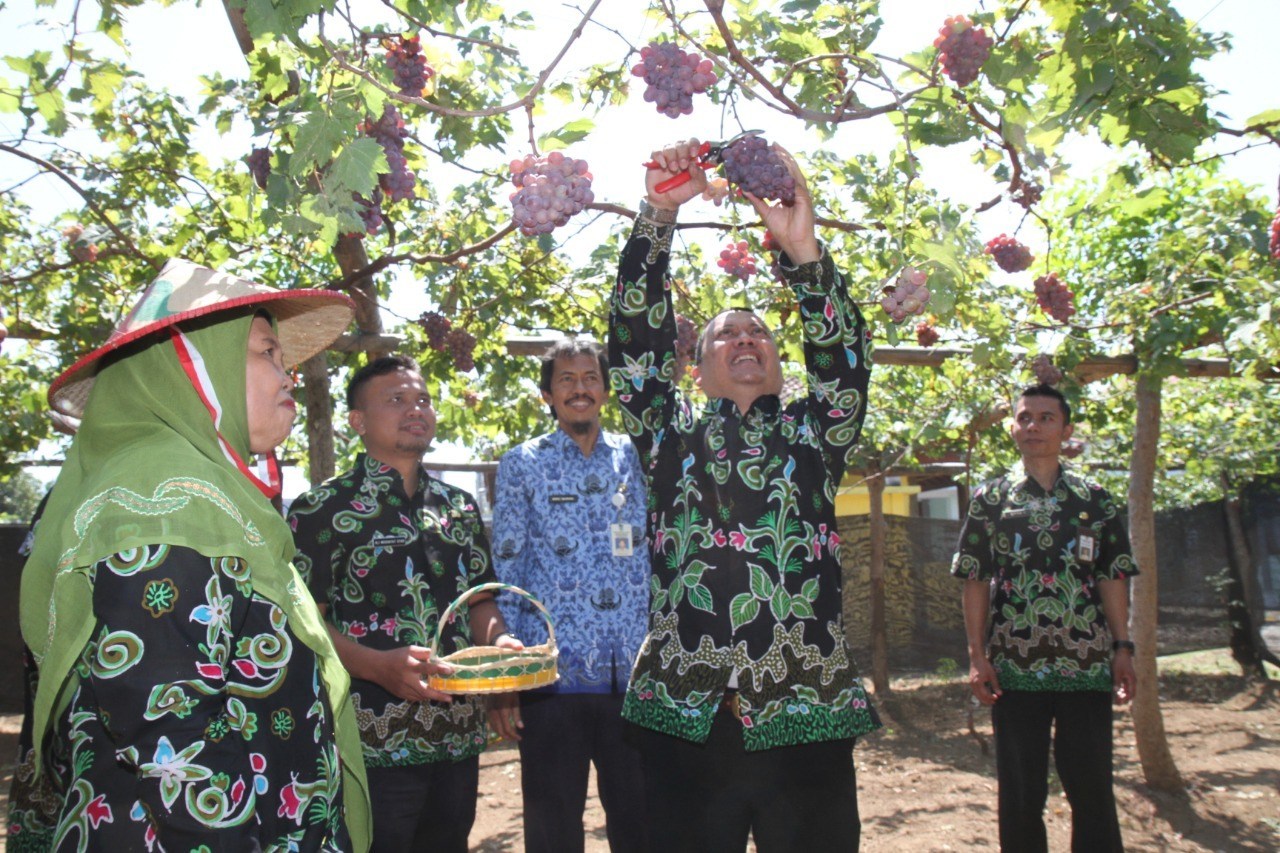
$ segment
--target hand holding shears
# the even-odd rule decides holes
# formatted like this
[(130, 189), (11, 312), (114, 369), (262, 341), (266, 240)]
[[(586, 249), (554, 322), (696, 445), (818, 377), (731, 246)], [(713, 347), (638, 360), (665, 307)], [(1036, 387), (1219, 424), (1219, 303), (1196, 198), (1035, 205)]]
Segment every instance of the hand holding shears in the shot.
[[(700, 145), (696, 164), (705, 170), (713, 168), (721, 164), (724, 151), (737, 142), (745, 138), (762, 134), (763, 130), (748, 130), (740, 133), (722, 142), (705, 142)], [(654, 187), (654, 191), (658, 193), (664, 193), (687, 182), (692, 178), (687, 170), (661, 182)], [(650, 160), (645, 165), (649, 169), (662, 168), (660, 164)]]

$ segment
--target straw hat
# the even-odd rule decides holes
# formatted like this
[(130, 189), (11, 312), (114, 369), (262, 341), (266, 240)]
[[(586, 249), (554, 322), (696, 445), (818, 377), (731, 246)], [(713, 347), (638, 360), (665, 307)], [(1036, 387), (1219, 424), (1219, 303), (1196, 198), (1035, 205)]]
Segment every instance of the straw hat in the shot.
[(170, 259), (104, 344), (78, 360), (52, 383), (48, 394), (52, 409), (75, 418), (82, 416), (101, 358), (130, 343), (184, 321), (247, 306), (264, 306), (275, 319), (285, 358), (293, 366), (323, 350), (347, 328), (354, 313), (354, 302), (343, 293), (325, 290), (280, 290), (198, 265), (184, 259)]

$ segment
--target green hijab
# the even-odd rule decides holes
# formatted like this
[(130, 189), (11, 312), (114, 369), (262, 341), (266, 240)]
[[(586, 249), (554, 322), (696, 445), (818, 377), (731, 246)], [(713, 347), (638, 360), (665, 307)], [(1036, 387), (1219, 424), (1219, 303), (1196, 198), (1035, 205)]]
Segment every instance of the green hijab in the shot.
[[(295, 550), (290, 528), (262, 491), (223, 454), (211, 416), (184, 371), (168, 333), (159, 333), (120, 351), (101, 366), (79, 430), (36, 531), (32, 553), (23, 570), (20, 597), (21, 633), (40, 666), (33, 715), (33, 737), (36, 750), (73, 697), (79, 680), (73, 667), (95, 631), (89, 567), (120, 551), (157, 544), (179, 545), (210, 557), (233, 556), (246, 560), (255, 591), (285, 611), (293, 634), (315, 653), (333, 713), (343, 769), (347, 826), (357, 851), (367, 849), (370, 841), (369, 803), (359, 740), (349, 694), (350, 680), (336, 653), (316, 605), (291, 563)], [(178, 327), (199, 354), (222, 409), (221, 434), (242, 460), (251, 458), (245, 383), (248, 341), (254, 308), (219, 313)]]

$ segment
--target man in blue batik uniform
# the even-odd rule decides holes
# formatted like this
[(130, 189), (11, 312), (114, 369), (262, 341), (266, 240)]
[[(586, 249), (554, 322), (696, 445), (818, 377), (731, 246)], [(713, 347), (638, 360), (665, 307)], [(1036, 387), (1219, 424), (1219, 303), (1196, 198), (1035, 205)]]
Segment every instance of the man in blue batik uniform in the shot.
[[(501, 736), (520, 741), (526, 851), (564, 853), (584, 850), (583, 815), (591, 763), (595, 766), (612, 851), (644, 850), (647, 843), (641, 757), (625, 737), (621, 711), (631, 666), (647, 628), (649, 564), (646, 540), (644, 479), (637, 454), (627, 437), (603, 432), (599, 415), (607, 396), (607, 360), (599, 344), (569, 339), (553, 347), (543, 359), (540, 388), (557, 422), (557, 429), (514, 448), (502, 458), (498, 472), (493, 528), (495, 568), (500, 579), (527, 591), (546, 606), (554, 620), (559, 651), (559, 683), (518, 696), (508, 693), (491, 701), (489, 723)], [(546, 641), (546, 627), (541, 615), (524, 599), (504, 594), (499, 604), (507, 624), (526, 645)]]

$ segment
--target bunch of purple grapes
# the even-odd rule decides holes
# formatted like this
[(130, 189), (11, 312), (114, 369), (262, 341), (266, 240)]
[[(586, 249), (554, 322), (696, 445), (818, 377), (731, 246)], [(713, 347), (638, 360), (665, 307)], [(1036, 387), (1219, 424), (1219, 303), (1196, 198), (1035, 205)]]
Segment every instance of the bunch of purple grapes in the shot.
[(1039, 383), (1049, 385), (1055, 385), (1061, 382), (1064, 376), (1063, 372), (1055, 366), (1050, 356), (1042, 353), (1036, 356), (1031, 363), (1031, 369)]
[(1037, 183), (1026, 181), (1020, 181), (1017, 187), (1011, 195), (1013, 201), (1025, 209), (1029, 210), (1033, 206), (1041, 200), (1043, 192), (1043, 188)]
[(567, 157), (559, 151), (553, 151), (544, 158), (538, 158), (532, 155), (510, 162), (511, 181), (518, 189), (511, 197), (514, 223), (525, 236), (550, 233), (554, 228), (563, 224), (595, 199), (591, 188), (592, 178), (586, 161)]
[(261, 189), (266, 189), (267, 181), (271, 171), (270, 159), (271, 153), (270, 148), (253, 148), (245, 160), (256, 185)]
[(931, 293), (926, 286), (927, 273), (917, 268), (908, 266), (898, 276), (896, 284), (885, 288), (885, 294), (880, 303), (881, 307), (890, 317), (894, 323), (903, 323), (908, 315), (922, 315), (931, 297)]
[(695, 53), (687, 53), (672, 42), (652, 42), (640, 50), (641, 61), (631, 69), (633, 75), (644, 79), (647, 85), (643, 99), (654, 104), (659, 113), (674, 118), (692, 113), (692, 96), (707, 91), (717, 80), (713, 63)]
[(795, 182), (781, 156), (771, 148), (763, 137), (755, 135), (738, 140), (722, 152), (725, 178), (744, 192), (762, 199), (777, 199), (788, 205), (795, 202)]
[(372, 194), (372, 198), (368, 199), (355, 193), (351, 194), (357, 205), (364, 230), (363, 232), (356, 232), (347, 236), (362, 237), (366, 235), (374, 237), (384, 224), (381, 206), (383, 198), (381, 190), (375, 187)]
[(1280, 211), (1277, 212), (1270, 225), (1269, 232), (1269, 250), (1272, 258), (1280, 260)]
[(475, 366), (473, 354), (477, 338), (462, 328), (455, 328), (447, 333), (445, 340), (446, 347), (451, 353), (455, 368), (459, 372), (470, 372)]
[(974, 26), (968, 17), (962, 15), (947, 18), (934, 41), (944, 73), (960, 87), (966, 86), (975, 80), (983, 63), (988, 58), (993, 41), (983, 28)]
[(745, 241), (729, 242), (721, 252), (717, 264), (721, 268), (729, 275), (744, 281), (757, 272), (757, 267), (755, 259), (750, 252), (748, 243)]
[(1015, 239), (1004, 234), (1001, 234), (988, 242), (985, 247), (985, 252), (993, 257), (999, 267), (1006, 272), (1013, 273), (1023, 271), (1030, 267), (1034, 257), (1028, 248)]
[(940, 335), (936, 327), (928, 320), (923, 320), (917, 324), (915, 329), (917, 342), (920, 347), (925, 348), (930, 348), (936, 345), (940, 339)]
[(1074, 314), (1073, 293), (1066, 285), (1062, 283), (1055, 272), (1035, 279), (1034, 284), (1035, 295), (1038, 303), (1042, 310), (1051, 317), (1061, 323), (1067, 323)]
[(382, 42), (387, 50), (386, 63), (392, 72), (394, 84), (402, 94), (421, 98), (426, 82), (436, 73), (427, 63), (421, 52), (420, 36), (415, 35), (408, 38), (400, 36), (396, 39), (387, 39)]
[(423, 313), (418, 320), (418, 323), (427, 335), (428, 346), (435, 351), (444, 352), (448, 346), (448, 336), (452, 329), (452, 322), (442, 314), (432, 311)]
[(379, 184), (391, 203), (413, 197), (416, 180), (414, 174), (408, 170), (403, 150), (406, 136), (405, 123), (399, 111), (392, 104), (386, 103), (381, 118), (375, 122), (368, 120), (362, 123), (360, 129), (382, 146), (390, 171), (379, 176)]

